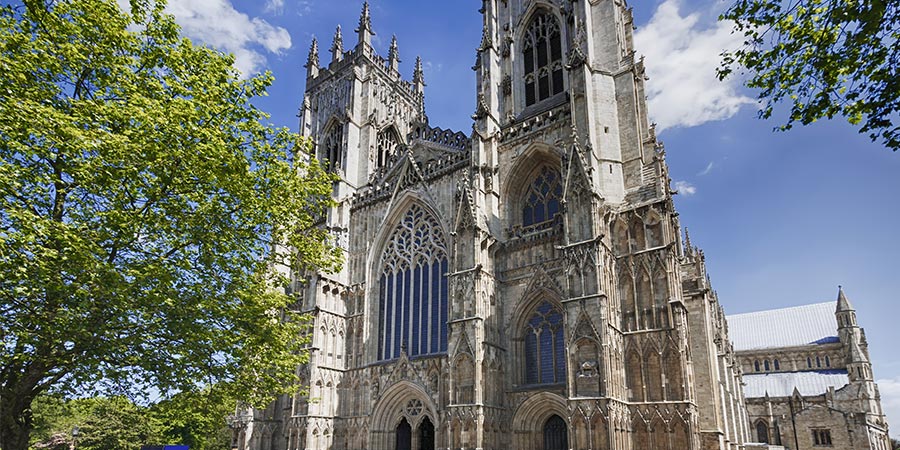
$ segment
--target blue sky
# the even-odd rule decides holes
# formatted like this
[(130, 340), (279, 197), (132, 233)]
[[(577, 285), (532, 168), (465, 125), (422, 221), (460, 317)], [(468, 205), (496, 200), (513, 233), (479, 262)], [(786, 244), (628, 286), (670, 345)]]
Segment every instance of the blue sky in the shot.
[[(843, 285), (867, 332), (886, 411), (898, 423), (891, 435), (900, 436), (900, 357), (897, 353), (900, 281), (900, 242), (896, 230), (900, 221), (900, 155), (877, 146), (841, 120), (823, 122), (784, 133), (771, 131), (777, 123), (757, 120), (753, 93), (744, 90), (735, 82), (720, 84), (713, 78), (719, 51), (737, 43), (727, 27), (714, 20), (727, 3), (717, 0), (634, 0), (637, 50), (646, 56), (651, 117), (659, 124), (673, 179), (681, 193), (676, 199), (683, 225), (689, 228), (693, 243), (705, 250), (712, 281), (728, 314), (836, 300), (838, 285)], [(268, 97), (256, 103), (272, 114), (272, 122), (297, 130), (297, 113), (304, 87), (306, 58), (312, 36), (319, 37), (323, 63), (329, 60), (328, 50), (335, 27), (341, 24), (346, 48), (353, 47), (361, 1), (355, 0), (170, 0), (170, 7), (191, 37), (237, 54), (237, 66), (248, 73), (268, 68), (277, 77)], [(433, 125), (469, 133), (475, 101), (473, 62), (482, 31), (479, 1), (438, 2), (406, 0), (375, 0), (371, 2), (376, 51), (385, 56), (392, 34), (397, 34), (404, 76), (410, 79), (416, 55), (421, 55), (425, 63), (427, 111)]]

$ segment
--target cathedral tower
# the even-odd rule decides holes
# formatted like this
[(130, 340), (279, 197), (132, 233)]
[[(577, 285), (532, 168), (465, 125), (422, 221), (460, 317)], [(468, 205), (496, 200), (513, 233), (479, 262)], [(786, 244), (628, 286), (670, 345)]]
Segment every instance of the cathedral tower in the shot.
[[(239, 447), (268, 450), (297, 449), (664, 450), (736, 449), (743, 441), (741, 402), (721, 309), (710, 289), (699, 250), (683, 247), (663, 150), (646, 115), (643, 63), (634, 59), (631, 11), (623, 0), (483, 0), (483, 36), (476, 53), (476, 88), (471, 135), (431, 127), (425, 114), (423, 69), (418, 59), (410, 82), (399, 75), (400, 47), (394, 38), (385, 59), (372, 49), (372, 18), (366, 3), (360, 15), (355, 48), (347, 51), (340, 27), (332, 40), (330, 64), (320, 68), (319, 43), (313, 41), (307, 64), (307, 85), (301, 112), (301, 132), (315, 143), (316, 156), (340, 177), (333, 190), (337, 204), (322, 224), (335, 232), (347, 261), (341, 274), (299, 274), (294, 290), (304, 310), (315, 316), (311, 363), (302, 371), (310, 396), (280, 401), (272, 411), (261, 412)], [(698, 395), (694, 375), (698, 374), (708, 395)]]

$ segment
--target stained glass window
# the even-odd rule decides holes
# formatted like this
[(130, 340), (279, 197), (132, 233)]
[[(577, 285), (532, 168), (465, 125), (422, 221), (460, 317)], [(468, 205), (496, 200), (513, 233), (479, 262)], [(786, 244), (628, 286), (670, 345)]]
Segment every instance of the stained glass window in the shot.
[(330, 170), (336, 170), (342, 168), (342, 142), (343, 128), (339, 123), (331, 126), (325, 135), (323, 143), (323, 152), (322, 157), (324, 162)]
[(382, 271), (379, 292), (379, 360), (397, 359), (402, 348), (411, 356), (441, 353), (447, 351), (448, 289), (447, 277), (448, 265), (447, 253), (442, 231), (435, 218), (418, 205), (413, 205), (406, 213), (389, 239), (381, 260)]
[(523, 226), (528, 226), (551, 220), (560, 212), (560, 200), (562, 196), (562, 185), (559, 171), (553, 169), (545, 165), (531, 184), (525, 194), (523, 204)]
[(526, 107), (563, 91), (563, 72), (561, 38), (559, 25), (557, 21), (551, 14), (545, 12), (537, 15), (532, 21), (526, 32), (523, 44), (523, 55)]
[(562, 313), (551, 304), (545, 301), (537, 307), (527, 323), (524, 339), (525, 343), (525, 380), (526, 384), (541, 384), (564, 383), (566, 374), (564, 330)]

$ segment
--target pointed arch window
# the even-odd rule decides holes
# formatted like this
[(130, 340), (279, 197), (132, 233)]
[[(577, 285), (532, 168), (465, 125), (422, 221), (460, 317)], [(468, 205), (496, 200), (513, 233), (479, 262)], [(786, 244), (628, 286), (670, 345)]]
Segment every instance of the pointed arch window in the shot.
[(328, 169), (334, 171), (338, 169), (342, 169), (342, 146), (343, 126), (340, 124), (333, 124), (328, 130), (325, 135), (323, 142), (323, 151), (321, 157), (322, 162), (326, 164)]
[(389, 127), (378, 133), (376, 144), (377, 149), (376, 151), (375, 160), (376, 168), (379, 169), (386, 166), (393, 158), (396, 154), (400, 141), (397, 133), (393, 127)]
[(562, 186), (560, 172), (548, 166), (544, 166), (528, 188), (524, 196), (522, 212), (523, 216), (522, 225), (526, 227), (552, 220), (560, 211), (560, 200), (562, 196)]
[(526, 107), (548, 98), (563, 91), (563, 70), (561, 36), (559, 22), (549, 12), (540, 12), (532, 20), (525, 33), (523, 44), (523, 57)]
[(411, 356), (445, 353), (447, 349), (448, 293), (448, 258), (443, 232), (435, 218), (419, 205), (414, 204), (405, 214), (389, 239), (381, 259), (382, 270), (379, 286), (379, 360), (389, 360), (399, 357), (402, 348)]
[(544, 301), (532, 313), (526, 325), (524, 334), (525, 348), (525, 384), (552, 384), (565, 382), (566, 373), (563, 316), (561, 312), (549, 302)]

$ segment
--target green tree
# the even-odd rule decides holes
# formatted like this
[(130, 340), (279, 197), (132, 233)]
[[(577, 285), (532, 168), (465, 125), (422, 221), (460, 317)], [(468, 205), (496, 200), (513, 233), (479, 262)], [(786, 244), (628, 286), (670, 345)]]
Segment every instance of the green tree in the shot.
[(762, 118), (772, 117), (776, 103), (785, 102), (791, 104), (787, 121), (776, 129), (788, 130), (797, 122), (806, 125), (823, 118), (844, 117), (872, 139), (895, 151), (900, 147), (900, 22), (900, 3), (889, 0), (737, 0), (719, 19), (734, 22), (734, 32), (742, 34), (745, 40), (743, 48), (723, 54), (723, 62), (718, 72), (721, 80), (738, 70), (749, 70), (746, 86), (758, 90), (758, 98), (765, 104), (759, 113)]
[(304, 156), (299, 136), (267, 124), (267, 116), (251, 104), (251, 99), (264, 94), (272, 78), (267, 74), (243, 81), (232, 65), (233, 58), (183, 39), (173, 18), (163, 13), (164, 4), (150, 0), (131, 0), (131, 13), (122, 12), (113, 0), (25, 0), (23, 6), (0, 6), (0, 214), (0, 446), (4, 450), (26, 450), (33, 423), (31, 403), (41, 393), (126, 395), (137, 400), (155, 394), (191, 393), (216, 384), (237, 399), (260, 404), (274, 393), (290, 391), (296, 383), (295, 368), (307, 358), (300, 339), (304, 320), (291, 311), (291, 299), (274, 288), (285, 284), (276, 267), (334, 269), (340, 258), (327, 233), (314, 225), (330, 203), (332, 176)]
[(237, 403), (234, 398), (214, 387), (198, 392), (180, 393), (149, 408), (148, 413), (159, 426), (164, 443), (188, 445), (191, 450), (213, 450), (229, 448), (231, 441), (231, 432), (225, 421), (226, 416), (234, 413)]
[(892, 447), (893, 450), (900, 450), (900, 440), (895, 439), (891, 439), (891, 443)]

